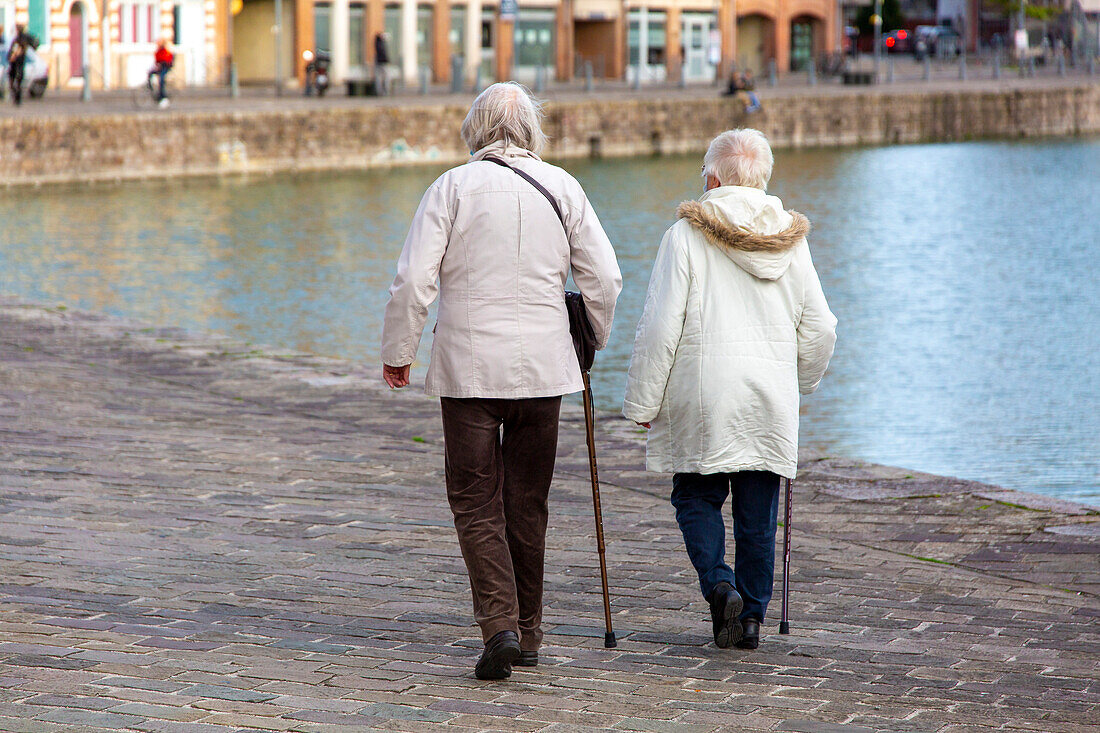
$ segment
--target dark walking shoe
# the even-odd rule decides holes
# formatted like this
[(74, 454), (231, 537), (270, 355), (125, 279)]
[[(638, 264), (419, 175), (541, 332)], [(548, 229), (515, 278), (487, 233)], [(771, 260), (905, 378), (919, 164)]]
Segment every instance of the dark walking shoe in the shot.
[(538, 651), (531, 651), (526, 650), (521, 651), (520, 655), (514, 663), (513, 661), (513, 666), (528, 667), (534, 667), (538, 665)]
[(750, 617), (743, 620), (743, 633), (741, 639), (736, 642), (736, 647), (744, 649), (755, 649), (759, 647), (760, 633), (760, 621), (752, 617)]
[(718, 648), (728, 648), (742, 639), (743, 631), (739, 616), (743, 608), (743, 600), (736, 590), (727, 582), (720, 582), (709, 598), (712, 619), (714, 640)]
[(487, 680), (496, 680), (508, 678), (511, 673), (511, 665), (521, 655), (518, 636), (514, 631), (506, 630), (496, 634), (487, 642), (484, 650), (475, 668), (475, 675), (478, 679)]

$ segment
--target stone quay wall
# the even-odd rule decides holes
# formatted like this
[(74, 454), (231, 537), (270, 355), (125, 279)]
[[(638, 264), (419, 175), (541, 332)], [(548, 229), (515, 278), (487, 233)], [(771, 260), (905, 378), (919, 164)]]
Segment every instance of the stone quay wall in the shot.
[[(11, 184), (328, 169), (355, 169), (399, 165), (460, 162), (468, 156), (457, 133), (467, 106), (455, 103), (342, 106), (284, 111), (188, 111), (149, 114), (18, 117), (0, 119), (0, 180)], [(764, 112), (748, 116), (734, 99), (675, 96), (562, 101), (548, 104), (546, 127), (552, 140), (546, 157), (627, 156), (702, 151), (716, 132), (747, 124), (764, 130), (776, 148), (819, 147), (1100, 134), (1100, 85), (1077, 86), (859, 92), (834, 89), (770, 99)]]

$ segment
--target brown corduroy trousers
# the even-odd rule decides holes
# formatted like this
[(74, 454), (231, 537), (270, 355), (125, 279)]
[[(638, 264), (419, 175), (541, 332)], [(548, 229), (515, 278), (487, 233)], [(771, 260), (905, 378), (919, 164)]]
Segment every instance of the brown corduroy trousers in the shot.
[(554, 470), (561, 397), (518, 399), (441, 398), (445, 445), (447, 493), (472, 590), (474, 615), (486, 641), (504, 629), (518, 632), (522, 650), (537, 651), (542, 641), (541, 621), (547, 501)]

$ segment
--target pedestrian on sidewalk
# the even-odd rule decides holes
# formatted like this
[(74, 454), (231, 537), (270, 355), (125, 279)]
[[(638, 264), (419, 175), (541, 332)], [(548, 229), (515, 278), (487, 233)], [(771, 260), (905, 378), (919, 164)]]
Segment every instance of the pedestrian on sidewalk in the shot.
[[(406, 387), (431, 303), (440, 298), (425, 392), (441, 397), (447, 494), (470, 581), (475, 616), (486, 646), (474, 672), (479, 679), (501, 679), (511, 675), (511, 665), (536, 666), (542, 637), (541, 622), (547, 499), (554, 468), (561, 396), (584, 388), (569, 328), (563, 292), (569, 272), (584, 299), (599, 349), (607, 343), (621, 280), (614, 250), (580, 184), (562, 169), (542, 161), (537, 154), (545, 145), (541, 107), (522, 86), (510, 82), (491, 85), (476, 98), (460, 129), (472, 160), (444, 173), (429, 187), (417, 210), (401, 254), (385, 313), (382, 341), (383, 376), (390, 388)], [(556, 202), (562, 219), (544, 194), (496, 159), (536, 179)]]
[(12, 94), (14, 104), (18, 106), (22, 101), (23, 84), (28, 50), (38, 46), (37, 40), (27, 32), (22, 24), (17, 24), (15, 34), (6, 52), (8, 70), (9, 87)]
[(376, 93), (379, 97), (390, 94), (390, 86), (388, 68), (390, 61), (388, 48), (387, 35), (384, 31), (374, 36), (374, 77)]
[[(829, 309), (810, 256), (806, 238), (811, 226), (801, 213), (785, 211), (779, 198), (765, 194), (774, 158), (764, 134), (748, 128), (724, 132), (713, 140), (704, 159), (705, 192), (699, 200), (680, 204), (676, 223), (667, 230), (657, 254), (629, 368), (623, 415), (648, 429), (646, 470), (674, 473), (671, 499), (690, 559), (698, 574), (702, 594), (710, 606), (714, 642), (720, 647), (756, 648), (772, 590), (780, 477), (793, 478), (796, 473), (799, 395), (815, 391), (834, 351), (836, 319)], [(731, 495), (735, 545), (734, 570), (726, 564), (722, 506)]]

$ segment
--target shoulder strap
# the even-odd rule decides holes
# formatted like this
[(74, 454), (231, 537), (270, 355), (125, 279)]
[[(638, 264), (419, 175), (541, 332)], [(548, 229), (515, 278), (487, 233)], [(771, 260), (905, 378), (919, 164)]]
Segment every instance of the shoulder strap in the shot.
[(510, 170), (525, 180), (542, 194), (546, 198), (553, 208), (563, 227), (568, 235), (568, 229), (565, 224), (564, 218), (558, 203), (545, 187), (540, 184), (537, 180), (520, 169), (516, 168), (497, 158), (493, 157), (487, 157), (482, 159), (487, 162), (491, 162)]

